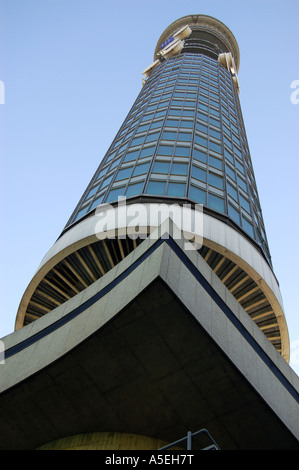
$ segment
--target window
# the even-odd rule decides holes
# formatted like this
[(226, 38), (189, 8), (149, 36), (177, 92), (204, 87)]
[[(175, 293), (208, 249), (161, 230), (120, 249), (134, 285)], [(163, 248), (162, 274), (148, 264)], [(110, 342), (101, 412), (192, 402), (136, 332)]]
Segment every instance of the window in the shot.
[(232, 163), (234, 164), (234, 159), (232, 154), (225, 148), (224, 149), (224, 154), (227, 159)]
[(119, 200), (118, 199), (118, 197), (123, 196), (125, 188), (125, 186), (118, 188), (110, 191), (106, 200), (106, 202), (115, 201)]
[(179, 132), (178, 135), (178, 140), (183, 141), (191, 141), (192, 135), (193, 134), (189, 133)]
[(176, 138), (176, 133), (174, 132), (165, 131), (164, 133), (163, 131), (162, 138), (164, 140), (170, 140), (174, 141)]
[(254, 238), (254, 232), (252, 224), (249, 221), (248, 222), (246, 218), (242, 217), (242, 225), (245, 231), (253, 238)]
[(233, 169), (231, 169), (227, 164), (226, 167), (226, 174), (232, 178), (234, 181), (235, 179), (235, 173)]
[(201, 162), (206, 163), (207, 161), (207, 155), (200, 151), (196, 149), (194, 149), (193, 152), (193, 158)]
[(101, 188), (103, 188), (109, 184), (111, 182), (113, 175), (109, 176), (108, 178), (104, 179), (103, 184), (102, 182)]
[(196, 129), (206, 134), (208, 133), (208, 127), (204, 125), (199, 123), (198, 121), (196, 124)]
[(206, 204), (206, 192), (192, 185), (191, 184), (189, 191), (189, 197), (193, 200), (201, 204)]
[(166, 183), (165, 182), (155, 181), (150, 181), (146, 192), (147, 194), (156, 195), (163, 195), (165, 190)]
[(189, 117), (194, 117), (195, 112), (190, 110), (183, 110), (182, 112), (182, 116)]
[(218, 139), (219, 140), (221, 140), (221, 135), (218, 131), (214, 131), (216, 130), (210, 128), (209, 130), (209, 134), (214, 137)]
[(219, 159), (212, 156), (210, 156), (209, 159), (209, 164), (215, 168), (218, 168), (216, 169), (222, 170), (223, 168), (222, 160)]
[(137, 165), (136, 166), (134, 170), (133, 175), (134, 176), (136, 176), (147, 173), (148, 169), (149, 169), (150, 163), (143, 163), (145, 164)]
[(195, 135), (194, 141), (196, 142), (194, 143), (197, 143), (202, 146), (207, 147), (208, 143), (207, 139), (204, 138), (198, 135)]
[(171, 196), (182, 197), (186, 196), (185, 195), (185, 184), (179, 183), (170, 183), (168, 184), (167, 195)]
[(223, 178), (213, 173), (209, 173), (209, 184), (219, 189), (223, 189)]
[(241, 195), (240, 196), (240, 203), (243, 208), (249, 213), (251, 213), (250, 206), (249, 202)]
[(180, 124), (180, 127), (189, 128), (193, 128), (193, 121), (182, 120)]
[(240, 225), (240, 215), (238, 211), (230, 204), (228, 204), (228, 214), (232, 219), (235, 222), (239, 225)]
[(216, 195), (210, 194), (208, 196), (208, 206), (215, 210), (219, 211), (220, 212), (224, 212), (224, 200)]
[(140, 194), (142, 191), (144, 183), (142, 182), (140, 183), (132, 184), (128, 186), (126, 193), (126, 197), (131, 197)]
[(135, 151), (127, 153), (124, 159), (124, 163), (125, 162), (136, 160), (139, 153), (139, 151)]
[(124, 179), (129, 178), (130, 174), (131, 175), (133, 167), (128, 167), (130, 168), (127, 168), (119, 170), (117, 175), (115, 181), (118, 181)]
[(208, 120), (208, 116), (202, 113), (198, 112), (198, 115), (197, 115), (199, 119), (207, 122)]
[(161, 120), (157, 121), (156, 121), (152, 123), (150, 127), (151, 129), (160, 128), (162, 124), (163, 121)]
[(148, 142), (153, 141), (158, 139), (159, 133), (160, 132), (155, 132), (157, 133), (150, 134), (147, 136), (145, 141)]
[(99, 186), (98, 185), (96, 186), (90, 190), (85, 199), (87, 200), (88, 199), (92, 196), (97, 192)]
[(207, 178), (207, 174), (206, 171), (193, 165), (192, 166), (192, 177), (193, 177), (204, 182), (206, 182)]
[(90, 208), (90, 210), (94, 209), (96, 207), (101, 204), (101, 203), (103, 199), (104, 194), (101, 195), (101, 196), (94, 200)]
[(175, 156), (185, 157), (189, 157), (190, 153), (190, 149), (191, 148), (187, 147), (176, 146), (175, 151)]
[(178, 127), (179, 123), (179, 121), (177, 120), (172, 119), (168, 119), (166, 122), (166, 126), (173, 127)]
[(237, 177), (238, 184), (246, 193), (247, 191), (247, 186), (245, 181), (238, 176)]
[(131, 145), (131, 146), (135, 146), (140, 145), (144, 142), (145, 136), (141, 136), (143, 137), (139, 137), (132, 140)]
[(173, 163), (172, 166), (171, 170), (171, 174), (180, 175), (187, 175), (188, 171), (188, 165), (186, 164), (177, 163)]
[(170, 163), (166, 162), (162, 162), (158, 161), (154, 163), (153, 170), (151, 171), (158, 173), (168, 174), (170, 165)]
[(172, 155), (174, 150), (174, 147), (172, 146), (160, 145), (158, 149), (157, 155)]
[(210, 140), (209, 145), (210, 150), (212, 150), (220, 154), (222, 153), (222, 149), (221, 146), (211, 141)]
[(228, 193), (231, 197), (237, 201), (238, 201), (238, 197), (237, 190), (229, 183), (227, 183), (227, 189)]
[(81, 218), (87, 211), (88, 205), (86, 206), (78, 212), (78, 213), (74, 220), (75, 221)]
[(144, 158), (150, 156), (152, 156), (154, 153), (154, 149), (156, 148), (152, 146), (152, 147), (143, 148), (140, 153), (139, 158), (139, 159)]

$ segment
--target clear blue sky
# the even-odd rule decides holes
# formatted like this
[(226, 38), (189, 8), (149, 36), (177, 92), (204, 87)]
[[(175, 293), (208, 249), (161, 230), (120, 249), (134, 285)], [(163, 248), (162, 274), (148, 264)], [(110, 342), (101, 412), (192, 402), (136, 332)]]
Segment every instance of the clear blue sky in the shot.
[(280, 283), (292, 347), (291, 365), (299, 374), (298, 253), (298, 162), (299, 106), (291, 103), (291, 82), (299, 79), (298, 42), (299, 0), (146, 0), (0, 0), (0, 79), (5, 85), (5, 104), (0, 104), (1, 172), (1, 275), (0, 338), (12, 332), (19, 303), (24, 292), (43, 257), (59, 235), (128, 112), (141, 88), (142, 71), (152, 62), (155, 45), (161, 33), (173, 21), (188, 14), (204, 14), (214, 16), (229, 27), (238, 41), (241, 56), (239, 76), (241, 91), (240, 97), (275, 273)]

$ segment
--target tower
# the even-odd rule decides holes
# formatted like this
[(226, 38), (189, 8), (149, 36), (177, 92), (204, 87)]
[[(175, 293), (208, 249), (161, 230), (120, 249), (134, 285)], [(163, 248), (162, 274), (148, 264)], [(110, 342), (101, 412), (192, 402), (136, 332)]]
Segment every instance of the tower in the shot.
[[(286, 362), (289, 358), (289, 340), (279, 287), (273, 270), (239, 99), (238, 73), (240, 58), (238, 45), (231, 31), (220, 21), (205, 15), (190, 15), (175, 21), (163, 32), (155, 48), (153, 62), (143, 72), (142, 89), (57, 241), (45, 256), (22, 298), (16, 320), (16, 336), (8, 339), (7, 360), (17, 360), (16, 354), (35, 346), (44, 351), (44, 343), (53, 351), (33, 363), (22, 377), (32, 383), (51, 369), (54, 377), (64, 361), (68, 364), (66, 376), (79, 364), (85, 372), (86, 391), (89, 387), (88, 371), (96, 371), (96, 364), (90, 362), (90, 356), (101, 358), (106, 352), (107, 360), (92, 378), (96, 384), (97, 395), (80, 419), (68, 419), (66, 426), (59, 426), (59, 416), (53, 430), (47, 429), (48, 437), (32, 440), (40, 445), (66, 436), (90, 433), (118, 432), (149, 436), (168, 443), (179, 438), (187, 427), (210, 428), (220, 446), (238, 448), (260, 446), (297, 448), (297, 424), (280, 405), (280, 396), (284, 395), (290, 409), (298, 410), (298, 388)], [(109, 379), (112, 397), (117, 384), (119, 395), (109, 403), (112, 412), (103, 413)], [(143, 397), (134, 417), (132, 394), (137, 392)], [(229, 425), (235, 410), (232, 402), (239, 402), (242, 413)], [(8, 384), (17, 386), (21, 378), (8, 378)], [(63, 389), (63, 379), (54, 388), (56, 394)], [(184, 224), (187, 217), (201, 224)], [(176, 390), (173, 399), (166, 394), (173, 391), (173, 383)], [(232, 413), (226, 422), (222, 412)], [(275, 395), (268, 397), (270, 383)], [(116, 376), (110, 377), (109, 372), (114, 366)], [(120, 363), (127, 373), (121, 377)], [(265, 424), (257, 430), (261, 416)], [(239, 437), (240, 421), (245, 422)], [(226, 404), (225, 394), (231, 392)], [(70, 383), (77, 381), (71, 374)], [(75, 399), (69, 405), (76, 408)]]

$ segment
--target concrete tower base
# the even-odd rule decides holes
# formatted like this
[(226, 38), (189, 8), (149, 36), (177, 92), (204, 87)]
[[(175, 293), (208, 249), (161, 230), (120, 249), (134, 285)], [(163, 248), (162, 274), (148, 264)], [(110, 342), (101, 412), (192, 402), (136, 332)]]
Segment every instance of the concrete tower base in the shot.
[(6, 355), (2, 378), (0, 398), (0, 449), (36, 449), (52, 441), (79, 434), (116, 432), (140, 435), (170, 443), (185, 436), (188, 432), (206, 428), (221, 449), (299, 449), (299, 390), (298, 377), (250, 318), (197, 251), (183, 251), (185, 239), (177, 240), (164, 236), (157, 239), (147, 238), (127, 257), (100, 279), (64, 304), (35, 322), (5, 338)]

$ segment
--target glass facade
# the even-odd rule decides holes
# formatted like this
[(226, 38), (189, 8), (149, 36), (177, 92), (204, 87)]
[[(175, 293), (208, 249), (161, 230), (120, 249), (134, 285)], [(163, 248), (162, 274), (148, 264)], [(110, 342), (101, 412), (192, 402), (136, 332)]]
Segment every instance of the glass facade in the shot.
[(231, 73), (214, 58), (201, 53), (191, 53), (183, 51), (177, 55), (160, 62), (146, 81), (138, 97), (72, 215), (66, 227), (67, 228), (95, 210), (99, 204), (116, 202), (122, 195), (128, 199), (143, 195), (168, 197), (188, 202), (200, 203), (236, 224), (259, 245), (266, 258), (271, 262), (266, 237), (239, 100), (238, 92)]

